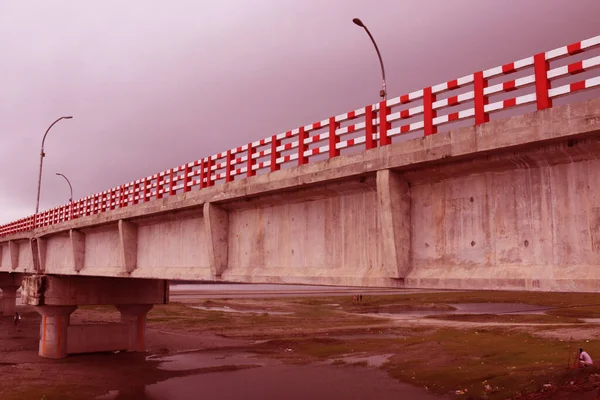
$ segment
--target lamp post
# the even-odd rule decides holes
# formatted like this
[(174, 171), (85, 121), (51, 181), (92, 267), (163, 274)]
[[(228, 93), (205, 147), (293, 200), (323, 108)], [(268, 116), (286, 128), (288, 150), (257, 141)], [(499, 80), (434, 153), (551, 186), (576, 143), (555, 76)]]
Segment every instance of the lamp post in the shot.
[(41, 148), (40, 157), (40, 163), (38, 180), (37, 193), (36, 209), (34, 217), (34, 229), (36, 223), (37, 215), (39, 211), (39, 205), (40, 197), (41, 183), (43, 163), (43, 160), (45, 156), (44, 149), (45, 140), (48, 133), (53, 126), (58, 122), (63, 119), (72, 119), (72, 116), (63, 116), (54, 121), (48, 128), (45, 133), (43, 137)]
[(61, 176), (66, 180), (68, 184), (70, 189), (69, 208), (69, 220), (72, 219), (73, 213), (73, 189), (71, 184), (69, 180), (64, 174), (60, 173), (56, 173), (57, 176)]
[(382, 88), (380, 92), (380, 95), (384, 101), (387, 99), (386, 84), (385, 71), (383, 61), (380, 52), (376, 43), (374, 39), (366, 25), (358, 18), (354, 18), (353, 23), (360, 27), (364, 28), (366, 32), (370, 38), (374, 46), (378, 56), (381, 68), (382, 78)]
[(56, 173), (57, 176), (62, 176), (67, 182), (69, 186), (70, 190), (70, 195), (69, 202), (72, 202), (73, 200), (73, 191), (72, 186), (69, 180), (64, 174), (60, 173)]

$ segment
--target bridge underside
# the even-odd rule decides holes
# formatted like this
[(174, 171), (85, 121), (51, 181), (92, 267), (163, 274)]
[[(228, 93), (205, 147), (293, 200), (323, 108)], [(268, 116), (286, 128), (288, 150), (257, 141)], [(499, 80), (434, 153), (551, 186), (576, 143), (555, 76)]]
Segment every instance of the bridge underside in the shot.
[(43, 274), (263, 283), (291, 283), (421, 288), (600, 291), (600, 100), (592, 100), (422, 138), (272, 173), (83, 218), (0, 239), (0, 271)]

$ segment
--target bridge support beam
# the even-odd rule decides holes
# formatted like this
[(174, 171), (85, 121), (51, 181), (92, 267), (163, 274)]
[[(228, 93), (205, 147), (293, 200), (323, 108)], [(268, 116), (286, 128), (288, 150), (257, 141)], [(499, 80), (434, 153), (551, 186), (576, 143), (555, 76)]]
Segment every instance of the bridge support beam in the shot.
[(378, 216), (381, 232), (380, 238), (382, 241), (385, 267), (391, 278), (405, 278), (411, 266), (411, 197), (409, 184), (401, 175), (393, 171), (388, 169), (378, 171), (376, 175)]
[[(124, 278), (108, 278), (77, 276), (34, 275), (23, 279), (23, 303), (35, 306), (37, 311), (42, 315), (39, 355), (48, 358), (62, 358), (70, 354), (121, 350), (134, 351), (145, 351), (146, 347), (145, 335), (146, 315), (154, 304), (162, 304), (168, 302), (168, 282), (164, 280)], [(70, 325), (70, 315), (80, 305), (115, 305), (121, 314), (121, 323)]]
[(219, 278), (228, 266), (228, 245), (229, 223), (229, 216), (227, 210), (222, 209), (208, 202), (204, 204), (204, 209), (205, 233), (208, 240), (208, 253), (210, 266), (212, 275)]

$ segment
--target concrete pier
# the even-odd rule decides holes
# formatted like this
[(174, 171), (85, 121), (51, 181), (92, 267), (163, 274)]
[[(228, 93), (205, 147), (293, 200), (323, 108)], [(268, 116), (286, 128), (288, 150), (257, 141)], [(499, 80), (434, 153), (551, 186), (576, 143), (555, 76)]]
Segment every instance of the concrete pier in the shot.
[(17, 298), (16, 294), (18, 289), (21, 285), (21, 282), (23, 278), (23, 274), (15, 273), (0, 273), (0, 289), (2, 292), (0, 300), (0, 311), (3, 316), (11, 317), (15, 314), (15, 310)]
[[(35, 275), (24, 278), (22, 299), (24, 304), (33, 305), (42, 316), (40, 331), (39, 355), (48, 358), (62, 358), (70, 354), (113, 351), (145, 351), (146, 315), (154, 304), (164, 304), (168, 298), (168, 285), (166, 281), (156, 280), (116, 278), (79, 277)], [(70, 315), (81, 305), (104, 305), (115, 305), (121, 313), (121, 322), (106, 324), (88, 324), (70, 325)]]

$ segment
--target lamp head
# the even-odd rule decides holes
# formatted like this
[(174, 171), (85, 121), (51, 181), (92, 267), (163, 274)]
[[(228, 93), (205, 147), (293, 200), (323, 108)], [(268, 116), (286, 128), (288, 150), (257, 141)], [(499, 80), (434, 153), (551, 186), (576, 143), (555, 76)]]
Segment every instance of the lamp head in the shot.
[(363, 27), (364, 29), (364, 25), (362, 21), (358, 18), (354, 18), (353, 21), (353, 23), (359, 26), (359, 27)]

